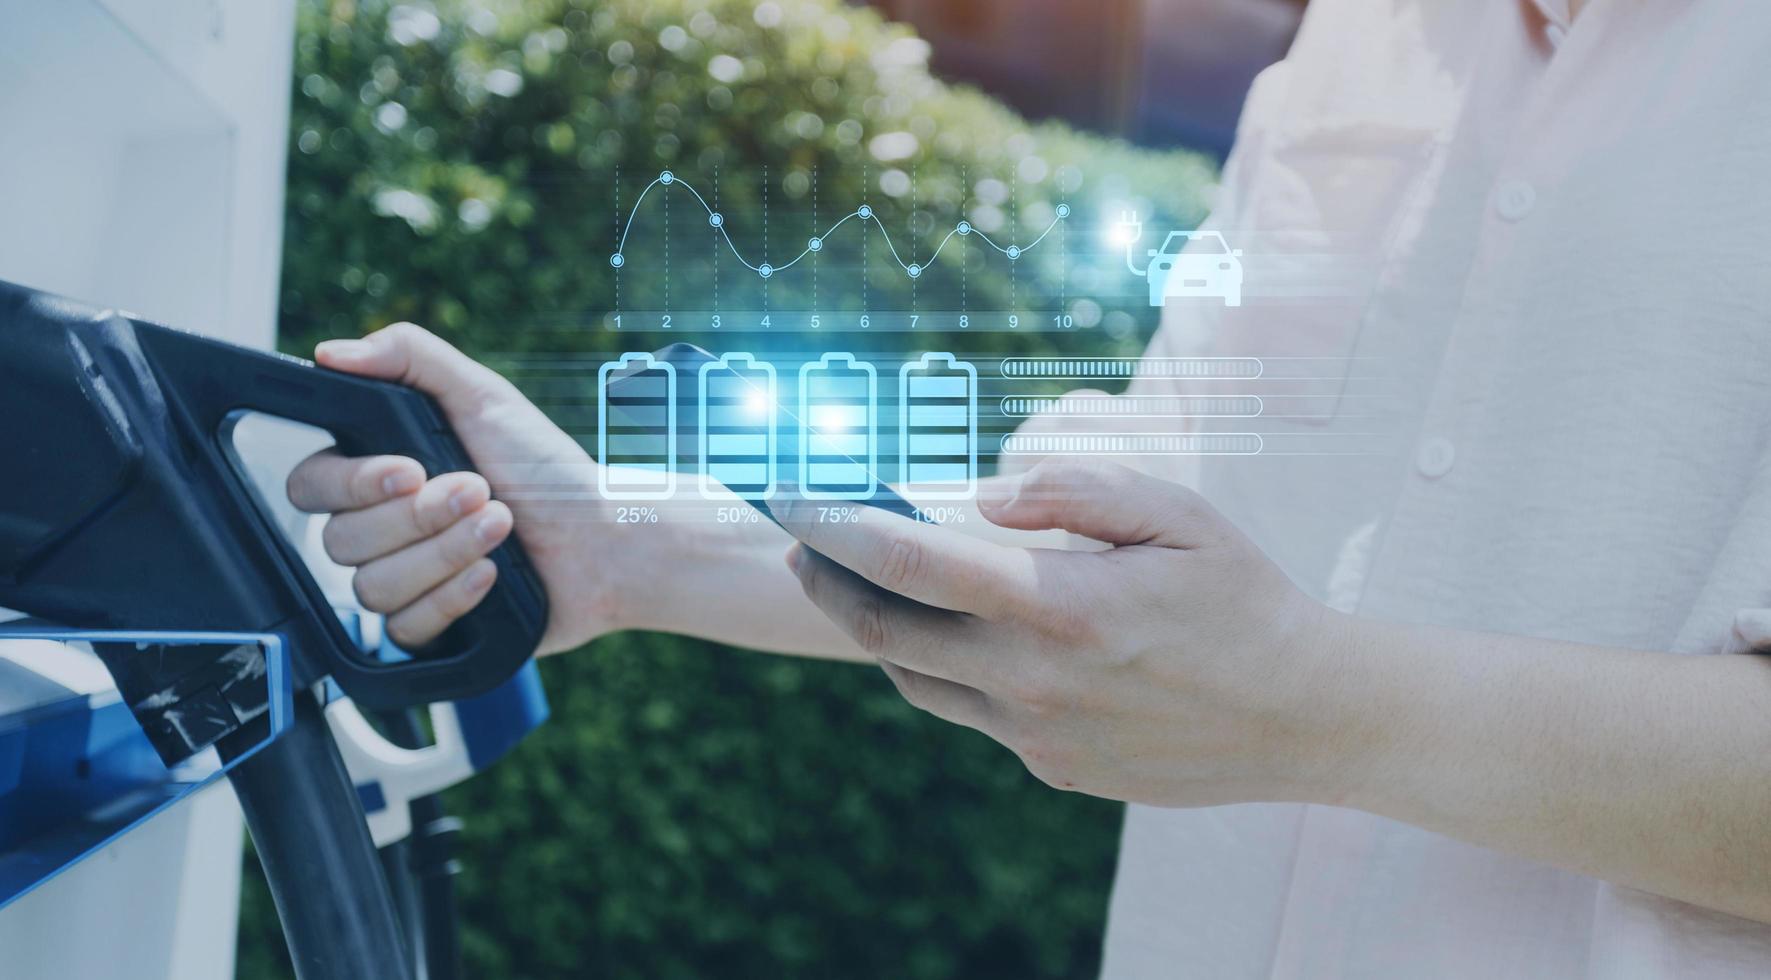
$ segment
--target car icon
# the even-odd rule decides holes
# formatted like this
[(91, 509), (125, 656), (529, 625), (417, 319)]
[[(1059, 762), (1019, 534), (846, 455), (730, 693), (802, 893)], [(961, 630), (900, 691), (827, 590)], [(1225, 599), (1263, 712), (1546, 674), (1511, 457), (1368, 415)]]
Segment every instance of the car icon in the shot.
[(1230, 307), (1240, 306), (1243, 277), (1240, 249), (1231, 249), (1221, 233), (1214, 231), (1174, 231), (1169, 234), (1160, 249), (1149, 250), (1148, 284), (1150, 306), (1161, 306), (1167, 297), (1219, 297)]

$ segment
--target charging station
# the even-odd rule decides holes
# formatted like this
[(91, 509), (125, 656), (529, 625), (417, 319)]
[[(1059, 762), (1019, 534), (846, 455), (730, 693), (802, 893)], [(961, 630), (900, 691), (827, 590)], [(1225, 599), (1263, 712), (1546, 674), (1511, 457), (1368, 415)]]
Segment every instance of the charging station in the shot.
[(10, 134), (0, 168), (0, 390), (0, 664), (0, 944), (7, 978), (233, 977), (244, 825), (249, 825), (300, 979), (456, 977), (449, 844), (460, 828), (434, 794), (492, 764), (548, 715), (531, 653), (547, 607), (517, 547), (502, 548), (500, 592), (477, 622), (423, 652), (398, 651), (381, 635), (379, 619), (354, 608), (346, 579), (318, 553), (319, 520), (294, 513), (267, 476), (331, 441), (347, 452), (404, 451), (436, 472), (470, 465), (432, 405), (412, 391), (343, 377), (267, 352), (274, 340), (294, 18), (293, 0), (0, 0), (0, 119)]

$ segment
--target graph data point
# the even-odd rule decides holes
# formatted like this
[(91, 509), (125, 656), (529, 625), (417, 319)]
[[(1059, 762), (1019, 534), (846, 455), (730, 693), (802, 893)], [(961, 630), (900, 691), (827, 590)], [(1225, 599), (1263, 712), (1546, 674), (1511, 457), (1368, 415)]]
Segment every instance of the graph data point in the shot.
[(713, 227), (717, 228), (723, 226), (723, 215), (717, 212), (709, 214), (709, 224)]
[(808, 242), (808, 249), (815, 252), (821, 250), (822, 244), (821, 238), (813, 237)]
[(617, 268), (621, 268), (624, 264), (624, 255), (618, 252), (612, 254), (609, 261), (612, 267)]
[(764, 263), (757, 270), (759, 275), (764, 278), (769, 278), (773, 273), (774, 269), (770, 264)]
[(863, 204), (857, 210), (858, 216), (865, 219), (872, 217), (873, 212), (870, 206)]
[(661, 172), (659, 179), (660, 182), (668, 185), (672, 183), (674, 179), (673, 172), (666, 170)]
[(1070, 213), (1070, 208), (1068, 204), (1059, 204), (1056, 208), (1056, 215), (1060, 218), (1067, 218)]
[(906, 269), (907, 274), (912, 278), (916, 278), (920, 276), (922, 270), (920, 265), (916, 264), (911, 264)]
[(1020, 258), (1021, 250), (1019, 246), (1012, 245), (1007, 248), (1006, 253), (1007, 257), (1012, 260)]
[(961, 235), (969, 235), (972, 231), (972, 226), (969, 221), (962, 221), (958, 223), (956, 230)]

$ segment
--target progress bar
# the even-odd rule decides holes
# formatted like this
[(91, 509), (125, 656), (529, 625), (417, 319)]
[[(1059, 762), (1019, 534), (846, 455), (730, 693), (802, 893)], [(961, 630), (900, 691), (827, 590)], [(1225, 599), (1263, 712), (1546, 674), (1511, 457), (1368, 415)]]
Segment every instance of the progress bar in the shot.
[(1003, 454), (1147, 455), (1257, 455), (1263, 447), (1262, 436), (1252, 433), (1186, 434), (1100, 433), (1083, 435), (1015, 433), (1003, 436), (1001, 447)]
[(1246, 357), (1196, 357), (1174, 358), (1152, 357), (1096, 358), (1004, 358), (1000, 367), (1003, 378), (1089, 378), (1093, 379), (1136, 378), (1229, 379), (1249, 380), (1261, 377), (1264, 369), (1261, 359)]
[(1114, 418), (1174, 418), (1255, 417), (1262, 413), (1264, 406), (1261, 397), (1251, 396), (1074, 396), (1063, 398), (1007, 396), (1001, 400), (1001, 414), (1010, 417), (1024, 417), (1047, 414), (1060, 416)]

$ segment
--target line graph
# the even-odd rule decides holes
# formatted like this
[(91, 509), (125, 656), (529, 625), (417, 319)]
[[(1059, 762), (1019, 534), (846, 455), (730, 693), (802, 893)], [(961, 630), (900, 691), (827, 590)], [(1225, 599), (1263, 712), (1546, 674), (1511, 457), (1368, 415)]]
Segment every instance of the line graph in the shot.
[(621, 229), (616, 251), (610, 256), (610, 265), (619, 270), (626, 265), (625, 246), (642, 204), (654, 187), (680, 186), (690, 192), (706, 211), (709, 226), (719, 233), (734, 256), (740, 263), (763, 279), (790, 268), (808, 256), (822, 251), (827, 237), (852, 220), (876, 225), (894, 261), (912, 279), (919, 278), (955, 236), (975, 237), (1013, 262), (1042, 242), (1058, 224), (1070, 216), (1069, 204), (1056, 205), (1053, 219), (1039, 235), (1026, 244), (1000, 244), (967, 221), (961, 220), (944, 236), (926, 260), (906, 262), (895, 246), (885, 225), (869, 205), (863, 204), (839, 219), (822, 234), (811, 238), (800, 252), (784, 264), (774, 265), (766, 261), (754, 264), (743, 255), (727, 230), (724, 215), (710, 206), (697, 189), (665, 169), (642, 190)]

